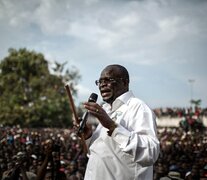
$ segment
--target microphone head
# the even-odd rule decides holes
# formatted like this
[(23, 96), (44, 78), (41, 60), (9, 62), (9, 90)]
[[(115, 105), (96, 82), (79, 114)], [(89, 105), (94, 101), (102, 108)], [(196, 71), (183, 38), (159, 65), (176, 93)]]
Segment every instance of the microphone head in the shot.
[(98, 98), (98, 95), (96, 93), (92, 93), (89, 98), (88, 101), (89, 102), (96, 102)]

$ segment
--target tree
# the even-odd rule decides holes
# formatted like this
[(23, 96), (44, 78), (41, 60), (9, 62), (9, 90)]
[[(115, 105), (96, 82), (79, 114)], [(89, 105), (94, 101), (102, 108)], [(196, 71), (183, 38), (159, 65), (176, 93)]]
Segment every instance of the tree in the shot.
[(44, 58), (43, 54), (32, 51), (23, 48), (18, 50), (13, 49), (9, 49), (9, 55), (0, 61), (0, 124), (9, 125), (20, 124), (18, 125), (33, 127), (63, 127), (70, 126), (72, 122), (71, 119), (71, 110), (70, 112), (67, 96), (64, 87), (65, 81), (70, 82), (72, 94), (76, 96), (77, 92), (75, 88), (80, 77), (78, 70), (73, 68), (72, 70), (66, 69), (65, 71), (65, 64), (56, 63), (56, 67), (53, 69), (53, 73), (49, 70), (48, 61)]
[(202, 101), (200, 100), (202, 99), (197, 99), (199, 100), (192, 100), (190, 101), (192, 105), (193, 103), (195, 107), (199, 107), (200, 106)]

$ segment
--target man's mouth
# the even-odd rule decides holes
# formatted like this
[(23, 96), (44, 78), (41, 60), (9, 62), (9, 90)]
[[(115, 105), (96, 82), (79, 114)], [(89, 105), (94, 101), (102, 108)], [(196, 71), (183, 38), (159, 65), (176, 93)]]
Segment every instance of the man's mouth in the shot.
[(101, 90), (101, 96), (104, 98), (112, 96), (111, 95), (111, 91), (108, 89), (104, 89), (106, 90)]

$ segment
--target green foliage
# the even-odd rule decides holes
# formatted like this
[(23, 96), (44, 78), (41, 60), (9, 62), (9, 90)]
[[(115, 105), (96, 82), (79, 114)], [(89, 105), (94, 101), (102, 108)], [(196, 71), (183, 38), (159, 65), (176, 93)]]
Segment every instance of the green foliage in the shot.
[(49, 72), (48, 62), (41, 53), (37, 53), (33, 51), (29, 51), (25, 48), (20, 50), (9, 49), (9, 55), (0, 61), (0, 124), (11, 125), (19, 124), (23, 126), (36, 127), (67, 127), (72, 124), (71, 117), (71, 112), (69, 108), (68, 99), (64, 87), (66, 81), (70, 82), (72, 94), (76, 95), (76, 91), (75, 86), (80, 78), (79, 73), (76, 69), (69, 70), (64, 68), (66, 63), (61, 64), (57, 63), (53, 73)]
[(199, 107), (200, 106), (202, 101), (200, 100), (202, 99), (197, 99), (199, 100), (192, 100), (190, 101), (192, 105), (193, 103), (195, 107)]

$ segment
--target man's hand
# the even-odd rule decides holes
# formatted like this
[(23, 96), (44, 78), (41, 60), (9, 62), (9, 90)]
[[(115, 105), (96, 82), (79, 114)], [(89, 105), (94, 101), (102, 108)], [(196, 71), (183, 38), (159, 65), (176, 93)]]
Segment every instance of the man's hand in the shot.
[(85, 140), (91, 137), (92, 133), (92, 126), (88, 124), (87, 124), (84, 129), (83, 134), (84, 132), (84, 138)]
[(105, 111), (99, 104), (92, 102), (86, 102), (85, 101), (84, 106), (90, 113), (94, 115), (105, 128), (110, 129), (113, 125), (114, 127), (114, 122), (108, 115)]
[(78, 134), (78, 128), (80, 127), (77, 127), (75, 128), (78, 136), (81, 138), (83, 134), (84, 139), (87, 139), (91, 137), (92, 133), (92, 129), (91, 125), (87, 124), (86, 124), (84, 128), (82, 133), (79, 132)]

